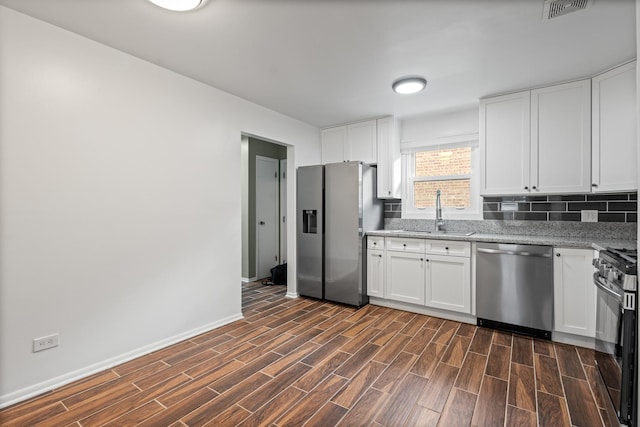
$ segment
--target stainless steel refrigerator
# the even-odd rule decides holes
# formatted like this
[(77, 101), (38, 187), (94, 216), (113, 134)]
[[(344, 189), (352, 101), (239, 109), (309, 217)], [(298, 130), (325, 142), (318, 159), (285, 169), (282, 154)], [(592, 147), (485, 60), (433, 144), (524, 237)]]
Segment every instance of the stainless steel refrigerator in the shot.
[(360, 162), (344, 162), (332, 164), (301, 167), (297, 169), (297, 287), (300, 295), (313, 297), (360, 307), (368, 303), (366, 284), (365, 232), (383, 228), (383, 201), (376, 198), (376, 168)]

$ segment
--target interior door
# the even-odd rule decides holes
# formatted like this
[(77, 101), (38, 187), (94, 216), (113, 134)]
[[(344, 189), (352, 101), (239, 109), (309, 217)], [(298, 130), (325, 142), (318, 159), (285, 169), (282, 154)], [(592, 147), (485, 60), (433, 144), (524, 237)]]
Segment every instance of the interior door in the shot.
[(279, 246), (278, 242), (279, 226), (278, 220), (279, 214), (279, 160), (267, 157), (256, 156), (256, 201), (255, 205), (256, 211), (256, 272), (258, 278), (270, 277), (270, 269), (279, 263)]
[(280, 213), (279, 217), (280, 239), (280, 263), (283, 264), (287, 262), (287, 243), (286, 220), (287, 192), (287, 173), (286, 175), (287, 167), (287, 160), (280, 160)]

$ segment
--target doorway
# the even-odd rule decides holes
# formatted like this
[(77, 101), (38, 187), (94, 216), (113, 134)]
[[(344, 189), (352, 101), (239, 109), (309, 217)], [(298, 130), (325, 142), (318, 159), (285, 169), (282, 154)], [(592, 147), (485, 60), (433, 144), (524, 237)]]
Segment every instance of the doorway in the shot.
[(250, 282), (270, 276), (270, 269), (286, 261), (286, 199), (286, 185), (287, 147), (251, 136), (243, 135), (241, 143), (242, 207), (242, 282)]

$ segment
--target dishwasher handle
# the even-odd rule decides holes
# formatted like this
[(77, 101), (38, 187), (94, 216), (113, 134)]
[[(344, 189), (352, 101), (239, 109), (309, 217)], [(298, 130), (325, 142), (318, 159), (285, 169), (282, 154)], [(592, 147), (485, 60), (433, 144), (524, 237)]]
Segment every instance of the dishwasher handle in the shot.
[(524, 251), (515, 251), (495, 249), (477, 248), (477, 252), (482, 253), (494, 254), (501, 255), (514, 255), (521, 256), (534, 257), (551, 258), (551, 254), (537, 253), (528, 252)]

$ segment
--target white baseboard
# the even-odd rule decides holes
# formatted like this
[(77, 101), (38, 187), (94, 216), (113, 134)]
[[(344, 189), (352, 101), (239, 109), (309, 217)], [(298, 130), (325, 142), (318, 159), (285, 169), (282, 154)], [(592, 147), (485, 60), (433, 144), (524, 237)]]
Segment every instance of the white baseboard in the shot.
[(259, 279), (256, 277), (248, 278), (242, 277), (241, 279), (242, 283), (247, 283), (256, 281)]
[(298, 298), (299, 296), (300, 295), (296, 292), (287, 292), (285, 295), (286, 298)]
[(554, 330), (552, 333), (552, 341), (586, 348), (595, 349), (595, 338), (586, 337), (567, 333), (559, 332)]
[(207, 325), (194, 329), (131, 351), (88, 366), (13, 392), (0, 396), (0, 409), (20, 402), (52, 390), (102, 371), (177, 343), (233, 322), (244, 318), (241, 312)]

